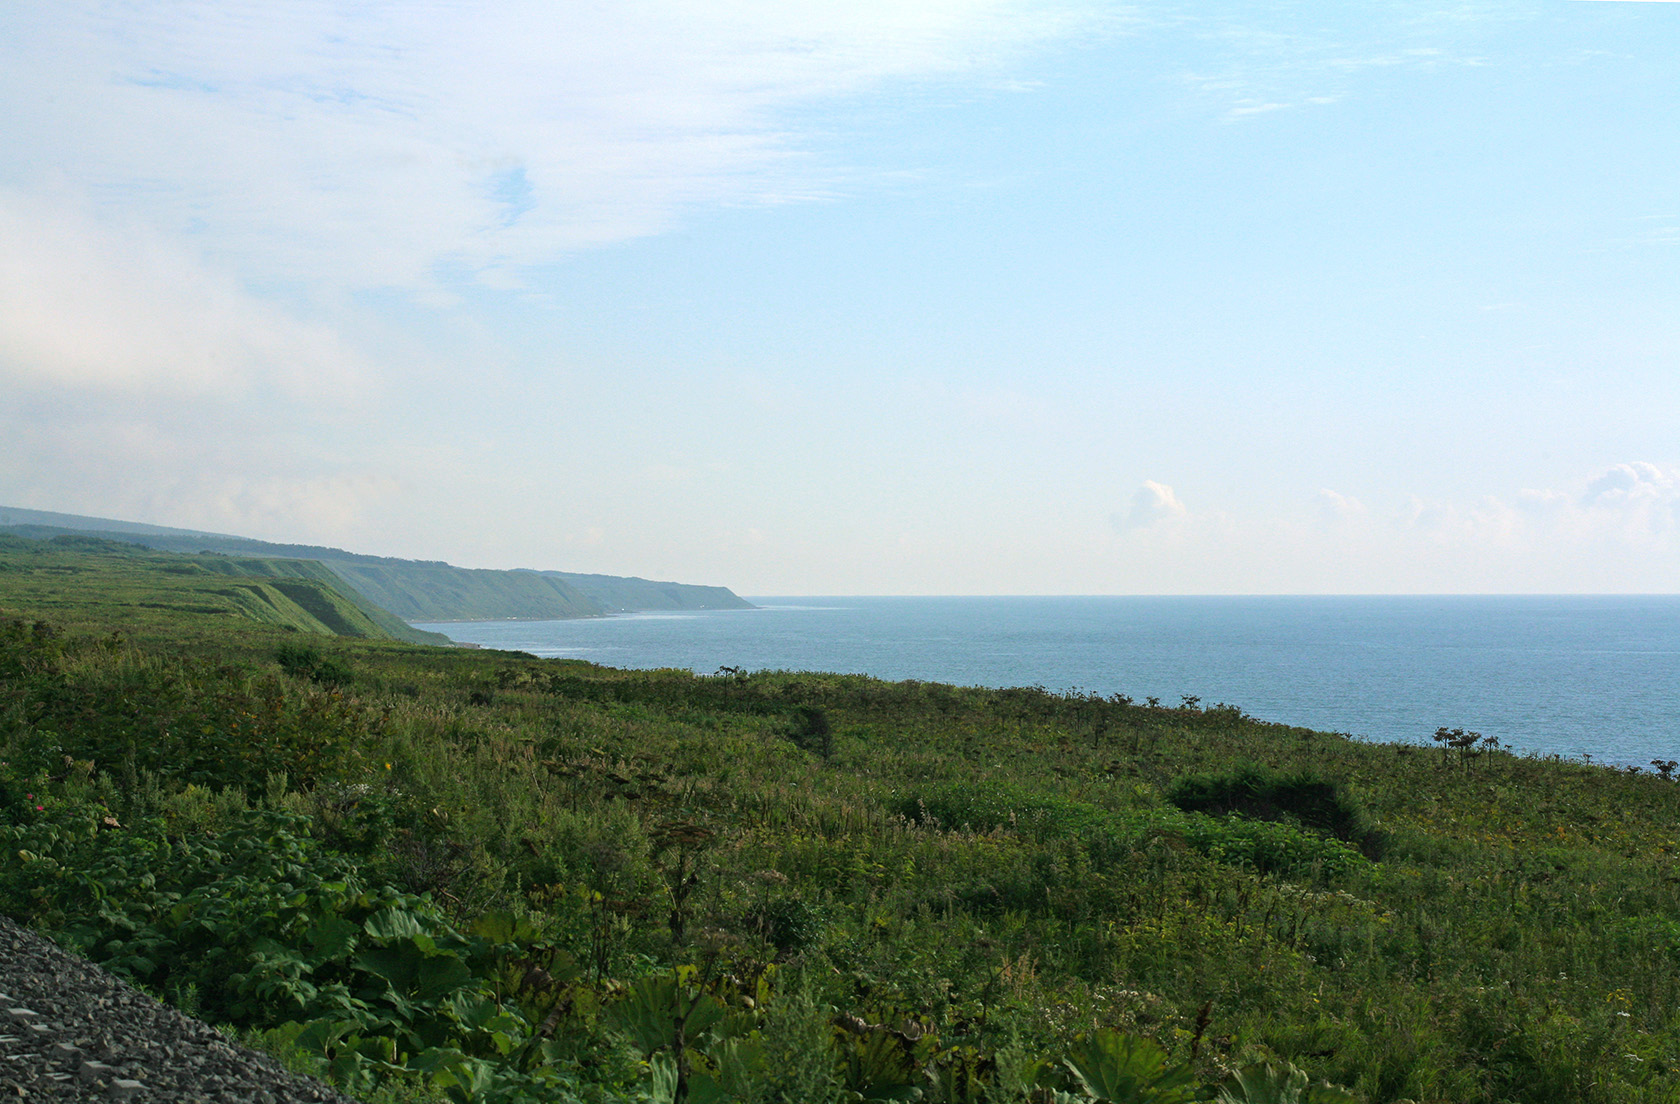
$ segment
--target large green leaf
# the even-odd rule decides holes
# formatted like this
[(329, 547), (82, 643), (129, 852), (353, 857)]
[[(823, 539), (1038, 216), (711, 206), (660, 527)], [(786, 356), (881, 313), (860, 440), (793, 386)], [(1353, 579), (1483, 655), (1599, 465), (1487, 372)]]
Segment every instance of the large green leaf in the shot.
[(368, 918), (364, 925), (365, 932), (373, 938), (385, 942), (407, 941), (425, 933), (418, 918), (408, 910), (393, 907), (384, 909)]
[(1246, 1066), (1233, 1075), (1220, 1087), (1216, 1104), (1354, 1104), (1356, 1098), (1345, 1089), (1322, 1082), (1312, 1083), (1306, 1072), (1285, 1061), (1281, 1066), (1268, 1062), (1258, 1062)]
[(1100, 1029), (1077, 1041), (1070, 1050), (1065, 1064), (1086, 1096), (1114, 1104), (1189, 1104), (1194, 1098), (1191, 1087), (1192, 1075), (1188, 1067), (1171, 1065), (1167, 1053), (1151, 1039), (1125, 1035), (1110, 1029)]
[(702, 992), (695, 992), (672, 975), (655, 975), (640, 979), (632, 985), (624, 997), (606, 1010), (605, 1017), (610, 1024), (625, 1033), (644, 1055), (650, 1055), (673, 1044), (677, 1022), (682, 1019), (685, 1041), (690, 1045), (724, 1018), (725, 1009), (716, 999)]
[(505, 910), (491, 910), (478, 917), (469, 928), (470, 934), (486, 940), (497, 946), (518, 943), (533, 943), (541, 937), (541, 930), (528, 919), (516, 917), (512, 912)]
[(312, 952), (310, 960), (312, 965), (319, 965), (344, 957), (354, 948), (360, 928), (352, 922), (335, 915), (326, 914), (310, 930), (307, 936)]
[(411, 943), (400, 943), (390, 947), (363, 948), (354, 961), (357, 968), (384, 981), (392, 993), (406, 996), (418, 1002), (431, 1003), (456, 991), (473, 981), (470, 967), (459, 958), (446, 954), (426, 954)]
[(860, 1033), (841, 1035), (843, 1054), (842, 1078), (846, 1087), (864, 1101), (908, 1102), (921, 1099), (923, 1048), (903, 1033), (876, 1026)]

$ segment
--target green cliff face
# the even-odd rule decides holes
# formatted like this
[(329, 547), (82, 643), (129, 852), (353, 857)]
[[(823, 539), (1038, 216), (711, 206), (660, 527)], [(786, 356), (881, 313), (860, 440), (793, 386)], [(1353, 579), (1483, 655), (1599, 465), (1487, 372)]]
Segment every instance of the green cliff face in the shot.
[(13, 603), (50, 611), (56, 616), (93, 615), (139, 623), (175, 615), (193, 615), (281, 627), (308, 634), (417, 643), (446, 643), (446, 637), (414, 629), (349, 589), (323, 565), (308, 560), (254, 559), (160, 552), (132, 544), (77, 534), (38, 541), (0, 532), (0, 570), (6, 574), (6, 592)]
[(504, 620), (521, 619), (543, 620), (598, 616), (627, 611), (750, 608), (749, 604), (726, 588), (557, 571), (465, 569), (444, 563), (363, 555), (329, 547), (272, 543), (255, 539), (0, 506), (0, 532), (39, 539), (75, 533), (180, 553), (217, 552), (246, 564), (262, 560), (309, 561), (330, 568), (333, 579), (357, 593), (351, 597), (372, 617), (385, 614), (384, 631), (404, 640), (398, 621)]

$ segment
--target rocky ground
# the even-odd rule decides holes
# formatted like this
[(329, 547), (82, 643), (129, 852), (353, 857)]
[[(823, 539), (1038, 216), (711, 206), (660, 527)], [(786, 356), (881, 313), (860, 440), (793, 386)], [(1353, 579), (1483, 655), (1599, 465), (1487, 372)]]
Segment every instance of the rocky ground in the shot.
[(72, 956), (47, 939), (0, 916), (0, 1102), (16, 1098), (28, 1100), (102, 1100), (207, 1102), (249, 1104), (355, 1104), (351, 1099), (318, 1082), (290, 1074), (272, 1058), (232, 1043), (208, 1026), (157, 1002), (90, 964)]

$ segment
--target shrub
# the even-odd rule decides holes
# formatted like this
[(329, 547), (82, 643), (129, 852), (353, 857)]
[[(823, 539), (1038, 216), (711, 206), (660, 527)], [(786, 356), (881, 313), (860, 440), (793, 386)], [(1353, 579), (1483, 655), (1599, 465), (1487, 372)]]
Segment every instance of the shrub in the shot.
[(1284, 775), (1256, 765), (1244, 765), (1224, 775), (1189, 775), (1176, 780), (1166, 794), (1169, 801), (1182, 810), (1217, 816), (1238, 813), (1247, 818), (1271, 822), (1291, 821), (1358, 847), (1368, 858), (1380, 858), (1386, 837), (1363, 808), (1347, 794), (1338, 782), (1322, 778), (1308, 769)]

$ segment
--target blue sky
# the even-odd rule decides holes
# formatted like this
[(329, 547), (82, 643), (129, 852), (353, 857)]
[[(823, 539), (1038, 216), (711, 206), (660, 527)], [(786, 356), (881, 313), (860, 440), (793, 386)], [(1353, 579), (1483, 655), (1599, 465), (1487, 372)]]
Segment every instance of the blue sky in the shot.
[(0, 502), (486, 566), (550, 567), (721, 583), (748, 594), (1675, 592), (1680, 582), (1680, 5), (1632, 0), (1400, 4), (1228, 3), (1115, 5), (1023, 0), (823, 3), (647, 0), (613, 4), (318, 3), (14, 3), (0, 19), (0, 440)]

